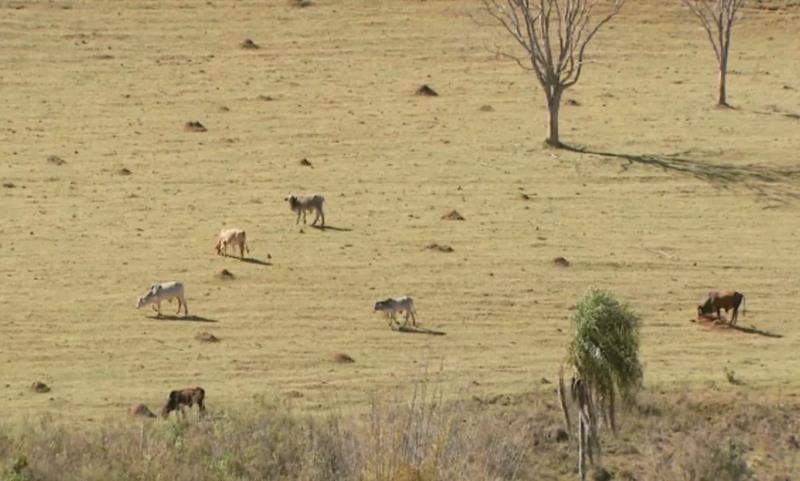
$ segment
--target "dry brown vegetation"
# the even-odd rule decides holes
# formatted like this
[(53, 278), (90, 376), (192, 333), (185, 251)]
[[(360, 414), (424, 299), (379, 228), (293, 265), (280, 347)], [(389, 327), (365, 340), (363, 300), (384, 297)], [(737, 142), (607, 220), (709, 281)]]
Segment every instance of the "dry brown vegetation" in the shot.
[[(556, 424), (551, 382), (564, 353), (570, 308), (590, 285), (609, 288), (642, 315), (642, 360), (655, 414), (633, 414), (618, 440), (604, 438), (607, 466), (620, 480), (624, 472), (651, 473), (677, 449), (685, 469), (716, 456), (694, 455), (734, 442), (762, 479), (800, 472), (789, 437), (798, 431), (790, 411), (800, 390), (798, 258), (800, 63), (787, 61), (787, 53), (800, 51), (800, 10), (785, 2), (756, 2), (736, 29), (729, 81), (733, 110), (714, 109), (714, 67), (703, 29), (675, 1), (633, 0), (593, 41), (588, 65), (561, 115), (561, 138), (572, 150), (545, 150), (546, 109), (531, 75), (487, 48), (514, 46), (482, 13), (481, 4), (443, 0), (389, 2), (317, 1), (308, 9), (287, 2), (117, 2), (103, 8), (80, 1), (0, 1), (0, 110), (0, 203), (1, 406), (6, 425), (0, 433), (0, 463), (26, 456), (35, 479), (102, 479), (120, 471), (142, 480), (163, 469), (164, 476), (243, 477), (306, 478), (341, 462), (345, 480), (356, 471), (369, 480), (380, 466), (417, 466), (436, 455), (428, 448), (378, 451), (369, 427), (370, 398), (404, 387), (419, 376), (421, 365), (442, 364), (447, 410), (478, 396), (466, 422), (447, 424), (451, 452), (438, 479), (473, 477), (520, 477), (571, 478), (573, 446), (529, 443), (528, 416)], [(214, 419), (200, 424), (147, 423), (146, 447), (140, 447), (141, 425), (116, 424), (134, 401), (157, 406), (174, 385), (203, 385)], [(700, 296), (712, 287), (747, 292), (748, 311), (737, 330), (691, 322)], [(154, 280), (183, 280), (194, 316), (159, 319), (134, 307), (135, 298)], [(426, 327), (445, 336), (393, 333), (371, 308), (376, 299), (405, 292), (414, 296)], [(299, 230), (283, 198), (291, 192), (318, 192), (326, 196), (331, 227)], [(245, 227), (254, 256), (241, 261), (212, 255), (207, 240), (227, 224)], [(254, 397), (292, 398), (293, 409), (252, 413)], [(241, 447), (255, 438), (258, 448), (244, 459), (222, 449), (228, 441)], [(446, 256), (421, 248), (432, 241), (457, 248)], [(197, 342), (199, 329), (211, 330), (225, 342)], [(434, 99), (413, 94), (423, 82), (442, 94)], [(359, 361), (345, 367), (330, 360), (339, 350)], [(54, 386), (46, 396), (29, 390), (34, 379)], [(209, 127), (203, 134), (182, 130), (188, 120)], [(226, 267), (237, 280), (225, 283), (213, 275)], [(451, 210), (464, 215), (463, 223), (442, 220)], [(239, 48), (248, 36), (258, 41), (259, 49)], [(681, 401), (684, 390), (701, 397), (692, 404)], [(558, 256), (570, 260), (569, 269), (552, 262)], [(298, 165), (297, 159), (313, 159), (313, 169)], [(521, 445), (530, 451), (516, 465)], [(283, 432), (287, 445), (273, 442)]]
[[(504, 480), (575, 480), (574, 443), (559, 427), (555, 396), (504, 396), (441, 404), (440, 393), (422, 383), (409, 397), (373, 399), (366, 414), (350, 417), (337, 412), (314, 417), (283, 404), (261, 400), (246, 409), (216, 410), (205, 422), (192, 413), (186, 420), (109, 420), (103, 426), (74, 431), (47, 417), (4, 430), (0, 437), (0, 473), (6, 481), (94, 480), (121, 479), (137, 480), (160, 479), (187, 480), (248, 479), (358, 481), (382, 480), (417, 481), (481, 479)], [(718, 392), (712, 396), (687, 391), (681, 394), (648, 394), (636, 406), (628, 407), (617, 435), (604, 438), (604, 469), (596, 468), (594, 480), (603, 473), (622, 480), (683, 481), (712, 480), (717, 481), (790, 480), (800, 466), (800, 448), (796, 398), (768, 406), (741, 393)]]

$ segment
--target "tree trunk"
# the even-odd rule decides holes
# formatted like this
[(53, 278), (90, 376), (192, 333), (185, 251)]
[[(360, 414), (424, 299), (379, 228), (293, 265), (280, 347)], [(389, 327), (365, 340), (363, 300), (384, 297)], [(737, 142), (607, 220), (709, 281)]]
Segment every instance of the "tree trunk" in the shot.
[(719, 92), (718, 107), (729, 107), (729, 104), (727, 102), (727, 90), (726, 86), (727, 68), (726, 62), (724, 62), (720, 65), (719, 80)]
[(549, 135), (547, 140), (547, 144), (553, 147), (562, 147), (559, 136), (559, 112), (562, 93), (560, 90), (554, 89), (553, 93), (547, 97), (547, 101), (549, 113)]
[(578, 453), (579, 461), (578, 463), (579, 477), (581, 481), (586, 481), (586, 456), (587, 428), (585, 424), (584, 417), (581, 415), (579, 419)]

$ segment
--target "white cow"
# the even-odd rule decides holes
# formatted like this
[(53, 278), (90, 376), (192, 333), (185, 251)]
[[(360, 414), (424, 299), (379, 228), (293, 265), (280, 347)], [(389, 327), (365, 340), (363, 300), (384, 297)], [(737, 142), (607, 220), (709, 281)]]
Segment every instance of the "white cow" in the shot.
[(324, 227), (325, 223), (325, 217), (323, 207), (325, 200), (322, 195), (315, 194), (311, 196), (298, 196), (292, 195), (284, 199), (289, 202), (290, 209), (297, 214), (296, 224), (299, 224), (300, 217), (302, 216), (304, 224), (306, 224), (306, 212), (314, 212), (316, 216), (312, 223), (313, 227), (321, 218), (321, 227)]
[(181, 306), (184, 308), (184, 315), (188, 317), (188, 307), (185, 299), (183, 283), (175, 281), (169, 282), (156, 282), (151, 285), (147, 293), (139, 298), (136, 305), (137, 309), (150, 304), (160, 317), (161, 313), (160, 308), (161, 301), (172, 302), (176, 297), (178, 301), (178, 309), (177, 314), (180, 314)]
[(218, 255), (227, 256), (227, 248), (230, 244), (234, 249), (238, 245), (240, 252), (240, 256), (242, 259), (246, 250), (249, 255), (249, 247), (247, 246), (246, 235), (244, 230), (236, 228), (232, 228), (228, 229), (223, 229), (219, 234), (215, 245), (215, 249)]
[(412, 320), (412, 324), (416, 327), (416, 313), (413, 299), (408, 296), (406, 296), (395, 298), (390, 298), (376, 302), (374, 306), (374, 312), (382, 311), (389, 320), (390, 327), (393, 327), (395, 323), (399, 324), (395, 316), (399, 311), (405, 313), (405, 321), (403, 325), (407, 325), (410, 316)]

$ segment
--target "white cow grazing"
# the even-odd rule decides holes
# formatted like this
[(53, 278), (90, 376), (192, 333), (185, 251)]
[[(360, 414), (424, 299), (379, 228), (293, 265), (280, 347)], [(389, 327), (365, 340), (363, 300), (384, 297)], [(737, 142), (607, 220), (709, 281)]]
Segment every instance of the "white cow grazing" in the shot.
[(184, 315), (188, 317), (188, 307), (185, 299), (183, 283), (175, 281), (169, 282), (157, 282), (153, 283), (146, 294), (138, 298), (137, 305), (137, 309), (150, 304), (160, 317), (161, 313), (160, 308), (161, 301), (165, 300), (170, 302), (177, 297), (178, 303), (178, 309), (177, 314), (180, 314), (181, 306), (184, 308)]
[(215, 249), (218, 255), (227, 255), (227, 248), (230, 244), (234, 249), (237, 245), (240, 250), (240, 258), (244, 257), (245, 249), (249, 255), (249, 247), (247, 246), (246, 235), (244, 230), (236, 228), (231, 228), (229, 229), (224, 229), (219, 233), (215, 247)]
[(389, 319), (389, 324), (392, 328), (396, 322), (399, 326), (399, 323), (395, 316), (398, 312), (405, 312), (405, 321), (403, 325), (407, 325), (410, 316), (412, 320), (412, 324), (416, 327), (416, 313), (413, 299), (407, 295), (402, 297), (394, 298), (390, 298), (376, 302), (374, 306), (374, 312), (382, 311)]
[(311, 196), (299, 196), (291, 195), (284, 199), (289, 202), (290, 209), (297, 214), (296, 224), (299, 224), (300, 217), (302, 216), (304, 224), (306, 224), (306, 212), (314, 212), (316, 216), (311, 225), (315, 226), (317, 222), (321, 219), (321, 227), (325, 227), (325, 217), (323, 207), (325, 200), (322, 195), (315, 194)]

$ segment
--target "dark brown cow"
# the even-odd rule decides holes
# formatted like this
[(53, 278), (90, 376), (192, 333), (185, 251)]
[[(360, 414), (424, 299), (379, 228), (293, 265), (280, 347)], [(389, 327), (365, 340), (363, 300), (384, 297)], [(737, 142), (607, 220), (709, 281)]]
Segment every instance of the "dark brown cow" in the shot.
[(183, 416), (185, 416), (184, 407), (187, 406), (190, 408), (197, 403), (201, 417), (205, 414), (206, 410), (204, 404), (205, 392), (203, 388), (197, 387), (170, 391), (167, 402), (162, 409), (162, 415), (164, 418), (168, 417), (169, 413), (173, 411), (177, 411)]
[(735, 291), (709, 291), (702, 304), (698, 305), (698, 318), (716, 312), (718, 321), (725, 321), (720, 312), (724, 310), (726, 314), (732, 309), (733, 314), (729, 322), (730, 325), (735, 325), (738, 317), (738, 311), (741, 304), (742, 308), (742, 313), (745, 314), (744, 295)]

